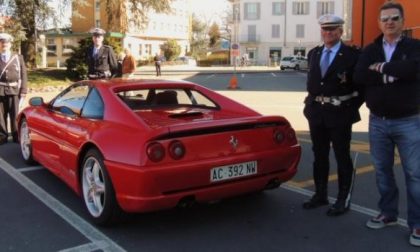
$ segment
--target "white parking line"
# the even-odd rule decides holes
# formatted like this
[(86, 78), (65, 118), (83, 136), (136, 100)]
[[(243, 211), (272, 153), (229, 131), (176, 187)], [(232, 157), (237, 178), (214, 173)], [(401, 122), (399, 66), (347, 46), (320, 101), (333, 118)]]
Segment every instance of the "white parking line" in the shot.
[(205, 78), (205, 80), (207, 80), (215, 76), (215, 74), (211, 74), (211, 75)]
[(101, 232), (72, 211), (59, 201), (49, 194), (44, 190), (33, 182), (28, 178), (22, 174), (15, 168), (4, 160), (5, 159), (0, 158), (0, 168), (16, 181), (28, 191), (33, 194), (36, 198), (42, 202), (49, 208), (64, 219), (66, 222), (72, 226), (98, 247), (104, 251), (125, 251), (124, 249)]
[(34, 166), (32, 167), (21, 168), (17, 170), (22, 173), (25, 172), (35, 171), (39, 170), (43, 170), (45, 168), (42, 166)]
[(107, 244), (105, 242), (101, 241), (100, 242), (94, 243), (90, 243), (67, 249), (59, 250), (59, 252), (88, 252), (95, 251), (106, 248)]
[(273, 77), (276, 77), (277, 75), (275, 73), (271, 73)]
[(241, 75), (241, 78), (244, 78), (245, 76), (245, 74), (243, 72)]
[[(357, 212), (373, 217), (376, 217), (379, 213), (378, 211), (368, 208), (352, 203), (351, 204), (350, 209)], [(306, 189), (300, 188), (286, 183), (281, 185), (282, 188), (287, 190), (290, 191), (304, 195), (311, 197), (312, 196), (314, 192), (311, 191)], [(407, 222), (405, 219), (399, 218), (398, 219), (398, 225), (408, 228)], [(330, 201), (334, 202), (336, 199), (332, 197), (328, 197)]]

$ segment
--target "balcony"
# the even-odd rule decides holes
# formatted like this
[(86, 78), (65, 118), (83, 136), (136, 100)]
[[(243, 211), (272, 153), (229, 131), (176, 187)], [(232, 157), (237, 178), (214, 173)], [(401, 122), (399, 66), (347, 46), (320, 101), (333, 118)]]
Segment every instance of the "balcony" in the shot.
[(252, 34), (248, 34), (244, 35), (240, 35), (239, 40), (240, 43), (260, 43), (261, 41), (260, 35)]

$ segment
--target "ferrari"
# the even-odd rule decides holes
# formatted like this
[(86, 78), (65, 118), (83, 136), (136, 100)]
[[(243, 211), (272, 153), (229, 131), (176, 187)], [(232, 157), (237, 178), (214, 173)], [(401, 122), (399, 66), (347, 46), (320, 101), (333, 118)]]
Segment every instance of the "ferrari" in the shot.
[(72, 84), (47, 103), (40, 97), (31, 98), (28, 106), (19, 113), (17, 120), (19, 128), (19, 140), (22, 157), (27, 164), (39, 163), (61, 179), (81, 197), (92, 220), (99, 225), (113, 222), (124, 212), (147, 212), (213, 201), (253, 192), (276, 188), (296, 174), (301, 152), (294, 130), (288, 120), (281, 116), (264, 116), (250, 108), (216, 92), (194, 83), (182, 81), (112, 79), (108, 80), (81, 81)]

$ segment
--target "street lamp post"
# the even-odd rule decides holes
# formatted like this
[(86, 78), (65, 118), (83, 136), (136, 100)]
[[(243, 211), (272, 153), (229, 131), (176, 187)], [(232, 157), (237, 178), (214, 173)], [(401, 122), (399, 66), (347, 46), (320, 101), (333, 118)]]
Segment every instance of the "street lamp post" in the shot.
[(238, 61), (237, 59), (238, 55), (237, 54), (239, 49), (238, 45), (239, 39), (238, 40), (239, 29), (238, 25), (239, 21), (239, 0), (235, 0), (234, 3), (234, 11), (233, 15), (234, 23), (234, 35), (233, 37), (235, 48), (232, 48), (234, 53), (234, 58), (233, 56), (234, 62), (234, 71), (236, 75), (237, 61)]

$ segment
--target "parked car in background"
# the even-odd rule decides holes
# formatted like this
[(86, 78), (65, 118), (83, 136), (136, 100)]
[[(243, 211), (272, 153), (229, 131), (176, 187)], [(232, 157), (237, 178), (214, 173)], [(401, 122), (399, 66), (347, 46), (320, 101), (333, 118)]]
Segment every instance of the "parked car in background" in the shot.
[(302, 69), (307, 69), (308, 65), (307, 58), (302, 56), (286, 56), (288, 57), (283, 57), (280, 62), (280, 69), (282, 70), (289, 69), (293, 69), (297, 70)]
[(107, 80), (83, 81), (74, 83), (46, 104), (41, 97), (31, 98), (28, 106), (18, 115), (19, 136), (22, 158), (28, 163), (38, 162), (60, 178), (82, 197), (88, 212), (95, 223), (104, 224), (114, 221), (122, 212), (148, 212), (180, 206), (188, 206), (196, 202), (208, 202), (252, 192), (276, 188), (296, 174), (301, 152), (294, 130), (286, 118), (279, 116), (264, 116), (249, 108), (220, 94), (194, 83), (181, 81), (111, 79)]

